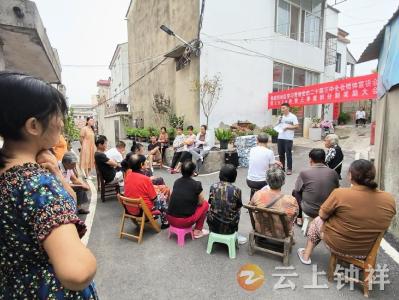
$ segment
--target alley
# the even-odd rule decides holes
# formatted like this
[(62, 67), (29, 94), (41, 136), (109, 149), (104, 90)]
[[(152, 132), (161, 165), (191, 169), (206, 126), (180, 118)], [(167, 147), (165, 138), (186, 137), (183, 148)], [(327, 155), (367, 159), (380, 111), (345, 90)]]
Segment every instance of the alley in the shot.
[[(274, 268), (282, 265), (279, 258), (258, 253), (249, 257), (247, 250), (248, 244), (240, 245), (236, 260), (230, 260), (224, 245), (216, 245), (211, 255), (206, 254), (207, 238), (192, 241), (187, 239), (184, 248), (179, 248), (174, 238), (167, 240), (167, 229), (156, 235), (149, 227), (145, 230), (143, 243), (139, 246), (135, 240), (119, 239), (118, 233), (122, 208), (116, 200), (110, 200), (104, 203), (98, 202), (88, 246), (95, 254), (99, 265), (95, 280), (101, 299), (221, 299), (244, 299), (250, 297), (256, 299), (286, 299), (291, 296), (300, 299), (320, 299), (320, 293), (323, 292), (323, 299), (363, 299), (361, 288), (355, 285), (355, 290), (351, 291), (347, 285), (339, 291), (334, 284), (328, 283), (325, 275), (319, 275), (318, 285), (328, 284), (329, 289), (305, 289), (303, 286), (312, 284), (312, 267), (301, 264), (296, 254), (296, 249), (304, 245), (305, 239), (301, 234), (299, 227), (295, 228), (295, 243), (290, 259), (290, 264), (296, 268), (290, 272), (296, 272), (298, 277), (290, 278), (296, 285), (295, 290), (287, 289), (273, 290), (279, 278), (273, 277), (272, 273), (282, 273)], [(254, 292), (246, 292), (237, 284), (236, 275), (241, 266), (248, 263), (257, 264), (262, 268), (265, 274), (265, 284)], [(388, 264), (391, 284), (385, 286), (385, 291), (374, 290), (370, 297), (377, 298), (394, 299), (399, 292), (399, 288), (393, 279), (398, 278), (399, 266), (390, 258), (381, 249), (378, 258), (378, 264)], [(283, 192), (291, 193), (299, 170), (303, 169), (308, 163), (308, 148), (295, 147), (294, 152), (294, 174), (287, 177)], [(327, 249), (322, 245), (317, 248), (312, 259), (320, 271), (326, 271), (329, 255)], [(245, 199), (250, 194), (245, 182), (247, 169), (240, 168), (236, 184), (241, 188)], [(251, 227), (248, 213), (242, 209), (239, 230), (240, 234), (247, 235)], [(204, 190), (208, 195), (210, 185), (218, 180), (218, 174), (197, 177), (202, 183)], [(180, 175), (170, 175), (164, 170), (156, 172), (172, 187), (174, 181)], [(354, 158), (354, 153), (346, 153), (343, 174), (347, 172), (349, 164)], [(134, 225), (128, 224), (128, 228), (134, 231)], [(344, 178), (342, 185), (347, 186), (348, 182)]]

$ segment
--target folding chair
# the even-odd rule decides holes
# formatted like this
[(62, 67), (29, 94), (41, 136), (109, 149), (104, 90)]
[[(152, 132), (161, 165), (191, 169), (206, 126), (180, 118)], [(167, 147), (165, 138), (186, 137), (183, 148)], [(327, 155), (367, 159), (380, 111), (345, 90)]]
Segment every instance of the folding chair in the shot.
[[(125, 236), (137, 239), (139, 244), (141, 243), (143, 236), (144, 226), (147, 222), (158, 234), (161, 230), (159, 224), (155, 220), (151, 212), (147, 207), (142, 198), (135, 199), (122, 196), (118, 193), (117, 197), (119, 201), (123, 207), (123, 211), (120, 228), (119, 235), (120, 239)], [(140, 226), (139, 234), (138, 236), (124, 232), (125, 218), (130, 218), (134, 223)], [(132, 215), (128, 213), (127, 207), (134, 207), (140, 209), (141, 215), (137, 216)]]
[(338, 261), (342, 261), (353, 265), (357, 267), (363, 271), (363, 280), (352, 278), (345, 278), (345, 283), (347, 279), (348, 280), (361, 283), (363, 286), (363, 293), (366, 298), (369, 294), (369, 286), (372, 280), (376, 262), (377, 256), (381, 241), (383, 239), (385, 232), (381, 232), (377, 238), (365, 260), (357, 259), (352, 257), (346, 256), (342, 256), (331, 252), (327, 277), (328, 277), (328, 281), (332, 282), (334, 279), (334, 275), (342, 276), (336, 271), (336, 266)]
[[(283, 258), (283, 264), (287, 266), (289, 263), (289, 256), (293, 243), (293, 235), (289, 230), (289, 221), (286, 213), (272, 209), (257, 207), (248, 205), (243, 206), (248, 209), (253, 230), (249, 234), (249, 254), (253, 255), (256, 250), (278, 256)], [(269, 229), (272, 235), (266, 234), (266, 230), (262, 232), (256, 232), (255, 219), (260, 223), (260, 227), (264, 229)], [(283, 227), (283, 233), (278, 233), (274, 223), (275, 219), (279, 220)]]
[(114, 183), (112, 184), (106, 183), (102, 175), (97, 166), (97, 164), (95, 164), (97, 177), (97, 190), (100, 191), (100, 195), (102, 202), (105, 202), (105, 199), (110, 196), (114, 197), (118, 194), (120, 193), (120, 188), (119, 183)]

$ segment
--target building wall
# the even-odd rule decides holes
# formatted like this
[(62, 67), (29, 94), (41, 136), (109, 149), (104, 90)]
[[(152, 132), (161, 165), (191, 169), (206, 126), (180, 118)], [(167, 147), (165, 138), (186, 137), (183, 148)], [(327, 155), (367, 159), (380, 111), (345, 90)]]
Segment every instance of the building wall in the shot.
[[(128, 104), (129, 100), (129, 89), (125, 90), (129, 85), (129, 66), (128, 47), (128, 43), (118, 45), (118, 52), (114, 61), (110, 66), (111, 74), (111, 82), (110, 93), (111, 97), (115, 97), (111, 102), (116, 103)], [(121, 93), (122, 89), (124, 91)]]
[(97, 117), (97, 124), (98, 134), (104, 134), (105, 130), (105, 110), (107, 105), (111, 105), (107, 102), (103, 102), (108, 99), (109, 99), (110, 91), (110, 87), (108, 86), (104, 86), (100, 85), (99, 87), (98, 85), (98, 104), (100, 104), (96, 107)]
[[(207, 1), (201, 40), (205, 41), (202, 53), (200, 70), (201, 78), (207, 75), (211, 77), (216, 73), (220, 73), (223, 83), (223, 90), (219, 101), (211, 117), (210, 123), (211, 127), (217, 127), (221, 121), (230, 124), (239, 120), (248, 120), (261, 126), (271, 124), (271, 112), (267, 108), (267, 94), (272, 92), (273, 70), (273, 61), (279, 62), (323, 74), (324, 68), (324, 48), (319, 48), (291, 39), (275, 32), (275, 1), (254, 0), (243, 8), (243, 2), (238, 0)], [(257, 57), (256, 54), (239, 47), (243, 47), (261, 53), (263, 57)], [(260, 41), (253, 40), (249, 41), (244, 39), (252, 38), (266, 37)], [(201, 111), (201, 123), (205, 122), (205, 117)], [(261, 27), (261, 30), (247, 30)], [(230, 43), (238, 45), (233, 47)], [(242, 52), (235, 53), (230, 51)]]
[[(399, 89), (396, 88), (384, 95), (384, 97), (376, 102), (376, 111), (375, 154), (376, 160), (375, 162), (379, 184), (381, 189), (386, 191), (394, 195), (398, 204), (399, 186), (399, 166), (397, 159), (399, 156), (399, 131), (397, 130), (399, 126), (399, 120), (397, 117), (399, 110)], [(397, 215), (390, 229), (399, 237), (399, 216)]]
[[(125, 126), (129, 121), (131, 116), (130, 113), (126, 112), (121, 112), (123, 113), (118, 113), (110, 115), (105, 116), (104, 121), (104, 135), (107, 137), (108, 141), (108, 148), (115, 147), (115, 146), (117, 142), (126, 138), (126, 130)], [(115, 122), (117, 122), (117, 126), (116, 127)]]
[[(0, 5), (0, 48), (3, 48), (3, 68), (9, 70), (27, 73), (38, 77), (51, 83), (61, 83), (61, 67), (57, 51), (51, 45), (36, 5), (33, 1), (11, 0), (1, 0)], [(24, 16), (18, 17), (14, 12), (13, 7), (18, 7)], [(0, 59), (0, 69), (2, 64)]]
[[(198, 0), (183, 0), (165, 1), (147, 0), (145, 1), (133, 1), (127, 16), (129, 57), (129, 72), (130, 82), (133, 82), (147, 72), (163, 59), (163, 55), (171, 50), (182, 43), (175, 38), (158, 29), (164, 23), (185, 40), (190, 41), (196, 38), (200, 5)], [(166, 98), (170, 98), (173, 109), (178, 115), (185, 115), (186, 124), (190, 124), (199, 127), (199, 94), (193, 91), (193, 82), (199, 78), (199, 60), (194, 57), (189, 65), (177, 72), (174, 59), (169, 59), (147, 76), (131, 87), (129, 93), (131, 109), (134, 120), (144, 119), (139, 123), (148, 126), (153, 125), (157, 126), (169, 124), (157, 124), (152, 107), (154, 94), (163, 94)]]

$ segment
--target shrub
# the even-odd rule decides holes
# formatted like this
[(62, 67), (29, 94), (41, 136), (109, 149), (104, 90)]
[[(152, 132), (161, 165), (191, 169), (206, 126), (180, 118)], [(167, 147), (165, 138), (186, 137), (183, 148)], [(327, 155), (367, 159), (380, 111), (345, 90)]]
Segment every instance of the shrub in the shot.
[(341, 112), (338, 118), (338, 123), (342, 124), (346, 124), (350, 119), (350, 115), (349, 114), (345, 112)]
[(219, 129), (215, 129), (215, 134), (216, 138), (220, 141), (229, 141), (233, 138), (233, 134), (231, 130), (229, 129), (223, 129), (217, 128)]
[(267, 127), (262, 131), (264, 132), (270, 136), (271, 137), (273, 137), (278, 136), (278, 132), (273, 128), (271, 127)]

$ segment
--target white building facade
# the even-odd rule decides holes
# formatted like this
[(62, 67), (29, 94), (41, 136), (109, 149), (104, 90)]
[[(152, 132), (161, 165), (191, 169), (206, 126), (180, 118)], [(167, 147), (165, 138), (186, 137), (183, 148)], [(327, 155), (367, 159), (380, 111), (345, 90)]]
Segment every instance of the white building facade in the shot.
[[(339, 74), (346, 73), (346, 50), (336, 49), (333, 58), (333, 66), (326, 63), (326, 33), (332, 32), (336, 38), (338, 34), (338, 11), (330, 7), (322, 0), (254, 0), (243, 6), (243, 2), (238, 0), (221, 0), (207, 2), (201, 35), (203, 46), (200, 67), (200, 75), (201, 79), (205, 76), (211, 77), (219, 72), (223, 83), (223, 90), (209, 122), (211, 127), (217, 127), (221, 121), (228, 124), (246, 120), (261, 126), (272, 124), (272, 111), (267, 109), (267, 101), (268, 93), (336, 79), (335, 65), (336, 55), (339, 51), (341, 55), (341, 62), (344, 67)], [(306, 106), (299, 117), (320, 117), (322, 113), (321, 105)], [(205, 118), (201, 110), (201, 123), (205, 123)]]
[(129, 104), (129, 72), (128, 49), (128, 43), (121, 43), (123, 44), (118, 44), (115, 51), (109, 67), (111, 74), (110, 96), (112, 97), (112, 102), (116, 104)]

